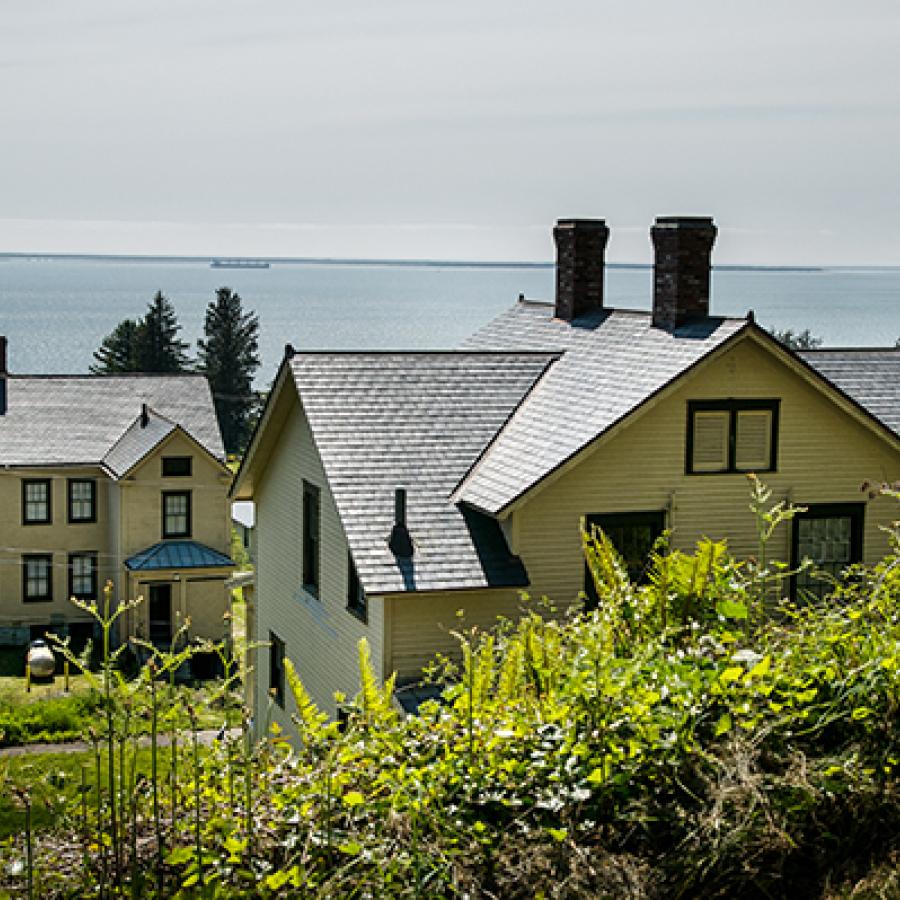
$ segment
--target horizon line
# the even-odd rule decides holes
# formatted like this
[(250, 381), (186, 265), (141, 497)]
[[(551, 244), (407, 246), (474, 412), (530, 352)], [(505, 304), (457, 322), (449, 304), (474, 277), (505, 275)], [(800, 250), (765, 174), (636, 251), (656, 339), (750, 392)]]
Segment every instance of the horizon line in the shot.
[[(254, 269), (253, 262), (274, 265), (355, 266), (362, 267), (429, 267), (551, 269), (557, 264), (553, 261), (521, 260), (479, 260), (423, 258), (309, 257), (238, 255), (196, 255), (120, 253), (30, 252), (18, 251), (0, 251), (0, 260), (52, 261), (57, 260), (86, 261), (180, 263), (211, 263), (215, 261), (238, 261), (251, 263), (246, 269)], [(820, 265), (757, 264), (712, 264), (712, 270), (737, 271), (820, 272), (843, 269), (896, 269), (900, 266), (872, 264), (858, 265), (850, 264)], [(653, 262), (605, 262), (605, 268), (618, 269), (652, 270)]]

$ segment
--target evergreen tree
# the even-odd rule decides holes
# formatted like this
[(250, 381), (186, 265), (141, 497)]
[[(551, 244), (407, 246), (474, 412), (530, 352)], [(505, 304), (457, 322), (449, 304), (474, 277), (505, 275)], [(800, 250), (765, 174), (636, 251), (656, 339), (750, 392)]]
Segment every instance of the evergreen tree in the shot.
[(183, 372), (189, 368), (190, 362), (186, 352), (189, 345), (177, 337), (181, 327), (178, 322), (173, 305), (159, 290), (149, 305), (147, 313), (141, 321), (138, 336), (135, 359), (137, 371), (154, 373)]
[(92, 354), (97, 363), (88, 367), (91, 373), (104, 375), (138, 371), (136, 359), (137, 345), (141, 326), (139, 321), (127, 319), (119, 323), (111, 333), (104, 338), (99, 348)]
[(226, 449), (232, 453), (242, 450), (249, 436), (251, 418), (255, 404), (255, 396), (252, 390), (253, 376), (260, 363), (258, 352), (258, 318), (254, 312), (243, 312), (241, 296), (224, 286), (216, 291), (216, 299), (207, 306), (204, 327), (205, 338), (198, 341), (199, 368), (209, 380)]

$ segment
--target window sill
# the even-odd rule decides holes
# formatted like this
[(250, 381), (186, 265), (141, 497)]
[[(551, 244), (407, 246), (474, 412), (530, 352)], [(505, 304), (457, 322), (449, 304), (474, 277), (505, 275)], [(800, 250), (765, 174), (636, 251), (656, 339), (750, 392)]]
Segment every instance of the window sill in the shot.
[(45, 597), (23, 597), (23, 603), (53, 603), (53, 597), (47, 596)]

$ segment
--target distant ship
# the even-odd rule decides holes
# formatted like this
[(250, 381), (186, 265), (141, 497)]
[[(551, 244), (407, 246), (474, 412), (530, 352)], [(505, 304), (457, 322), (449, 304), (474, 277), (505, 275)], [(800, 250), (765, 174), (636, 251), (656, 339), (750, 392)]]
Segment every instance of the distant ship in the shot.
[(241, 268), (266, 269), (270, 267), (270, 263), (264, 260), (250, 259), (226, 258), (216, 259), (212, 260), (210, 264), (211, 268)]

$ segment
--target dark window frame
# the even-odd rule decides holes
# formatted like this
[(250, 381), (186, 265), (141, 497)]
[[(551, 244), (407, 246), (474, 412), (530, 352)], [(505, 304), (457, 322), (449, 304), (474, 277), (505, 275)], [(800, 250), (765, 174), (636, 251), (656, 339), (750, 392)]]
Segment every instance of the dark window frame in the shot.
[(347, 611), (364, 623), (367, 623), (367, 598), (363, 588), (351, 553), (348, 548), (347, 557)]
[[(192, 534), (192, 496), (190, 490), (182, 490), (180, 491), (163, 491), (161, 507), (162, 515), (162, 535), (163, 539), (175, 538), (190, 538)], [(167, 523), (167, 502), (170, 498), (181, 497), (186, 498), (186, 527), (184, 531), (169, 531)]]
[[(804, 520), (850, 517), (851, 521), (851, 531), (850, 566), (863, 560), (865, 517), (866, 504), (862, 502), (837, 502), (835, 503), (823, 503), (803, 504), (805, 511), (795, 513), (792, 523), (791, 534), (791, 568), (795, 570), (801, 561), (799, 557), (799, 531), (798, 522)], [(797, 576), (793, 574), (790, 579), (790, 596), (792, 600), (797, 600), (798, 583)]]
[[(22, 525), (35, 525), (52, 524), (52, 479), (48, 478), (31, 478), (22, 480), (22, 490), (21, 494), (22, 506)], [(46, 517), (39, 519), (32, 519), (27, 516), (27, 488), (34, 485), (44, 485), (46, 492)]]
[[(90, 478), (69, 478), (67, 481), (67, 520), (69, 524), (97, 523), (97, 483), (96, 479)], [(91, 512), (89, 517), (76, 517), (73, 513), (73, 506), (74, 500), (73, 493), (73, 489), (76, 484), (90, 484), (90, 504)]]
[[(93, 600), (98, 598), (98, 553), (94, 551), (71, 552), (68, 556), (67, 570), (68, 574), (68, 589), (70, 597), (75, 597), (81, 600)], [(73, 562), (77, 559), (90, 559), (92, 564), (90, 576), (91, 584), (88, 592), (76, 593), (74, 585), (75, 575)]]
[(303, 478), (302, 519), (302, 585), (304, 590), (314, 597), (319, 598), (321, 583), (321, 495), (319, 487)]
[[(163, 456), (161, 460), (161, 471), (162, 477), (192, 477), (192, 456), (178, 455), (180, 456)], [(172, 468), (177, 468), (187, 462), (186, 471), (171, 471)]]
[[(780, 407), (780, 398), (760, 399), (741, 399), (720, 400), (688, 400), (685, 473), (689, 475), (703, 476), (729, 474), (746, 474), (750, 472), (777, 472)], [(727, 467), (722, 469), (700, 471), (694, 470), (694, 426), (696, 412), (729, 412), (728, 454)], [(770, 454), (769, 465), (765, 468), (757, 467), (749, 469), (738, 468), (736, 463), (737, 449), (737, 421), (739, 412), (765, 410), (771, 412)]]
[[(656, 532), (653, 538), (654, 543), (665, 530), (667, 515), (666, 510), (643, 510), (637, 511), (614, 513), (594, 513), (585, 515), (585, 528), (590, 535), (592, 526), (596, 526), (608, 533), (609, 528), (648, 525)], [(584, 563), (584, 591), (586, 598), (585, 609), (595, 609), (600, 602), (588, 563)], [(642, 577), (636, 580), (641, 583)]]
[[(22, 554), (22, 598), (24, 603), (53, 602), (53, 555), (49, 553), (39, 554)], [(28, 566), (29, 562), (44, 562), (47, 566), (47, 592), (39, 595), (30, 595), (28, 591)]]
[(269, 635), (269, 692), (276, 704), (283, 709), (285, 696), (285, 669), (284, 665), (285, 653), (285, 642), (270, 630)]

